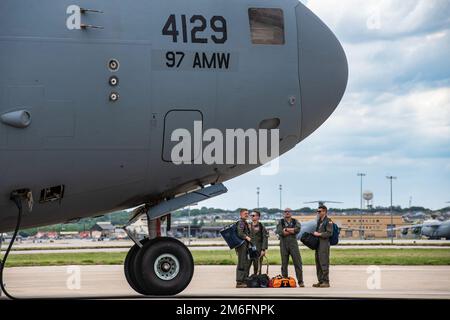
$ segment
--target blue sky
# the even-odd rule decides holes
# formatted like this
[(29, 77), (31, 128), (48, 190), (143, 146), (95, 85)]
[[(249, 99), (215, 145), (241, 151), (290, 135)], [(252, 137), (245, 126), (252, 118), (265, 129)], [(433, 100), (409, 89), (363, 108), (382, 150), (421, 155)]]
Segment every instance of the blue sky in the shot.
[(280, 160), (280, 173), (272, 176), (261, 176), (259, 169), (225, 183), (229, 190), (228, 194), (201, 203), (200, 205), (233, 209), (241, 206), (256, 207), (256, 186), (261, 187), (260, 206), (279, 207), (278, 185), (283, 184), (283, 206), (302, 207), (304, 201), (322, 199), (335, 200), (345, 202), (335, 207), (359, 207), (359, 179), (356, 172), (365, 172), (364, 189), (374, 192), (374, 205), (388, 206), (390, 200), (388, 174), (399, 177), (394, 183), (394, 205), (408, 206), (410, 196), (413, 204), (436, 209), (444, 207), (450, 199), (450, 0), (311, 0), (303, 2), (330, 27), (342, 43), (349, 62), (349, 81), (346, 93), (339, 107), (323, 126), (295, 148), (282, 156)]

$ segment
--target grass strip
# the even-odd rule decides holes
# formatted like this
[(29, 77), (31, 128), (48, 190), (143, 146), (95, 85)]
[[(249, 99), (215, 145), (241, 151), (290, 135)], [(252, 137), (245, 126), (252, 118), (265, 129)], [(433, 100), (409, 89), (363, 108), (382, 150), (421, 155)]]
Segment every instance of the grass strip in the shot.
[[(331, 265), (450, 265), (450, 249), (432, 249), (345, 249), (347, 250), (332, 249), (331, 254)], [(32, 266), (84, 265), (122, 265), (127, 252), (76, 252), (74, 253), (17, 254), (9, 256), (8, 260), (7, 267)], [(238, 262), (235, 252), (231, 250), (201, 250), (192, 252), (196, 265), (234, 265)], [(314, 251), (307, 249), (301, 249), (303, 264), (308, 265), (314, 265)], [(279, 251), (275, 249), (271, 249), (268, 253), (268, 258), (271, 265), (281, 264)]]

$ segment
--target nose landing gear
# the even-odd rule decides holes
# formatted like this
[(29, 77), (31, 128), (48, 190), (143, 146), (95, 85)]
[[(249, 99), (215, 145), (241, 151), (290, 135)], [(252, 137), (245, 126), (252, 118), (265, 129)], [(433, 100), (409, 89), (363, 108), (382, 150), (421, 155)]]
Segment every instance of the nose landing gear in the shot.
[[(167, 237), (161, 237), (161, 219), (148, 220), (149, 237), (139, 241), (125, 228), (126, 231), (136, 244), (129, 250), (124, 263), (124, 271), (126, 279), (130, 286), (137, 292), (144, 295), (174, 295), (184, 290), (189, 284), (192, 278), (194, 269), (193, 257), (187, 247), (181, 242), (173, 238)], [(143, 208), (136, 211), (138, 216), (145, 210)]]
[(193, 258), (187, 247), (183, 243), (173, 238), (163, 237), (152, 239), (145, 239), (141, 241), (142, 249), (136, 243), (130, 250), (125, 260), (124, 267), (126, 279), (132, 288), (137, 292), (144, 295), (174, 295), (184, 290), (189, 284), (193, 276), (194, 266)]

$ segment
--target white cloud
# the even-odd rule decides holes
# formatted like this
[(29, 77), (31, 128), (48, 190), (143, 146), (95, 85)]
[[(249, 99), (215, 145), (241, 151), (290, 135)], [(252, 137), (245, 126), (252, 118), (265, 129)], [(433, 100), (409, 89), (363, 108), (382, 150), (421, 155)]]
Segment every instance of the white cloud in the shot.
[(360, 43), (343, 43), (349, 62), (349, 81), (348, 92), (357, 91), (373, 92), (378, 95), (380, 91), (407, 91), (421, 83), (425, 86), (441, 86), (450, 84), (450, 40), (450, 29), (438, 33), (418, 35), (395, 40), (377, 40)]
[[(346, 97), (331, 118), (311, 136), (310, 140), (301, 144), (309, 145), (313, 144), (310, 151), (320, 154), (325, 150), (329, 150), (340, 153), (347, 157), (363, 158), (369, 162), (383, 154), (396, 159), (401, 158), (410, 158), (418, 162), (418, 158), (443, 157), (450, 157), (450, 87), (441, 88), (415, 89), (405, 94), (385, 93), (370, 101), (366, 101), (363, 94), (353, 94)], [(353, 163), (346, 158), (339, 163)]]
[(400, 36), (408, 36), (412, 34), (427, 33), (449, 27), (450, 19), (450, 2), (446, 0), (346, 0), (308, 0), (305, 4), (326, 23), (334, 30), (342, 36), (344, 41), (370, 41), (374, 39), (384, 39), (397, 38)]

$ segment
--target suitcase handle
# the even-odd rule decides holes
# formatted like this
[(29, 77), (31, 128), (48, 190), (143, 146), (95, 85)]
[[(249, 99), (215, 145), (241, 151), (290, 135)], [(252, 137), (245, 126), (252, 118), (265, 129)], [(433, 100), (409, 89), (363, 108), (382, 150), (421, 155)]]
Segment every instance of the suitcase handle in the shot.
[[(264, 256), (263, 257), (263, 261), (265, 257), (266, 263), (266, 273), (268, 276), (269, 272), (269, 261), (266, 255)], [(259, 275), (262, 274), (262, 264), (263, 263), (259, 264), (259, 268), (258, 273)]]

